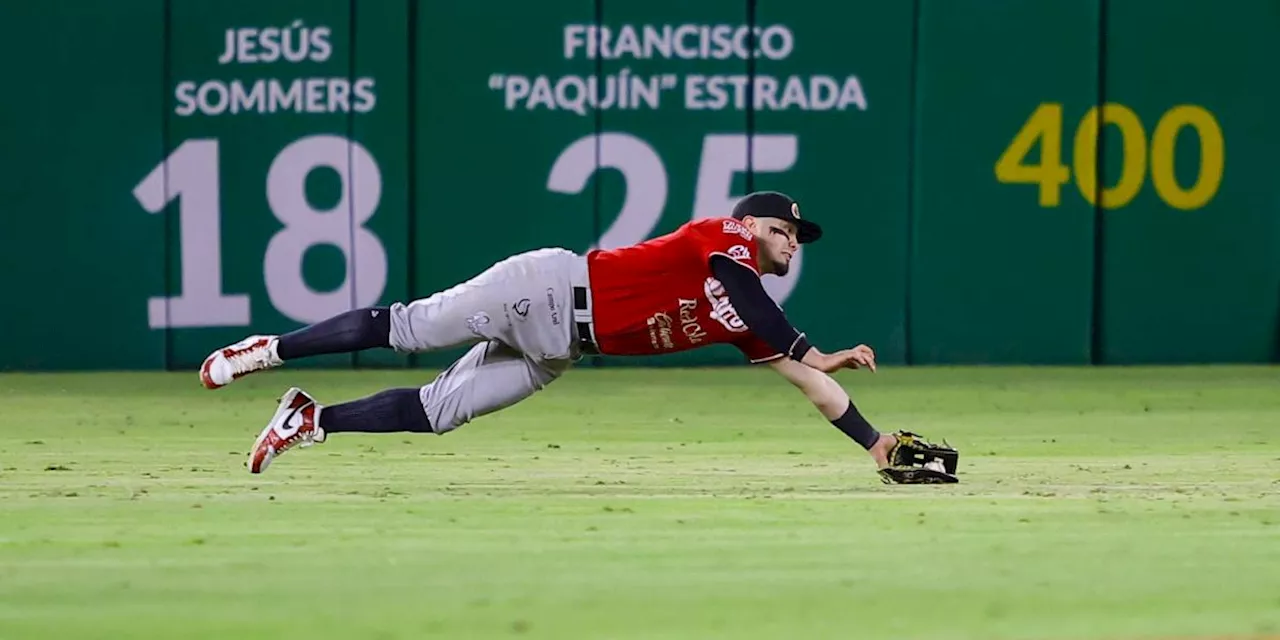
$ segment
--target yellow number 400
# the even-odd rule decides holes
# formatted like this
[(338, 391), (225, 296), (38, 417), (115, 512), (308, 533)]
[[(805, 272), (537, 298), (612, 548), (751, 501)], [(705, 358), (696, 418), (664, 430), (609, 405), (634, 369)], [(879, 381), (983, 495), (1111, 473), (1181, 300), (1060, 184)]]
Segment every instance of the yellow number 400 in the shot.
[[(1126, 206), (1141, 189), (1148, 162), (1146, 133), (1137, 115), (1125, 105), (1109, 103), (1099, 108), (1095, 106), (1086, 113), (1077, 127), (1073, 147), (1073, 167), (1078, 189), (1088, 203), (1110, 209)], [(1171, 207), (1183, 210), (1200, 208), (1212, 199), (1221, 184), (1224, 164), (1224, 143), (1221, 129), (1211, 113), (1198, 106), (1180, 105), (1166, 112), (1157, 124), (1151, 139), (1150, 166), (1153, 185), (1159, 197)], [(1059, 206), (1061, 186), (1069, 181), (1070, 173), (1061, 160), (1063, 120), (1061, 103), (1042, 103), (1037, 107), (996, 162), (995, 175), (999, 182), (1039, 185), (1039, 204), (1043, 207)], [(1096, 163), (1098, 131), (1105, 124), (1115, 124), (1121, 133), (1123, 157), (1119, 181), (1114, 185), (1097, 190)], [(1184, 126), (1192, 126), (1200, 140), (1200, 164), (1197, 179), (1191, 187), (1184, 189), (1176, 180), (1174, 168), (1176, 138)], [(1038, 141), (1040, 145), (1039, 164), (1027, 164), (1027, 157)]]

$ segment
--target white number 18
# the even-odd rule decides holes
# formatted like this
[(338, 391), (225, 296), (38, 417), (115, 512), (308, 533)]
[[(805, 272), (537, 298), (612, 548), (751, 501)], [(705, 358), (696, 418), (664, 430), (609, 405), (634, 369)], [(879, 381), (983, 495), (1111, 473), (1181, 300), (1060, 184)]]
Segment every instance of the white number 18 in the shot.
[[(285, 316), (298, 322), (313, 323), (354, 307), (373, 305), (381, 296), (387, 280), (387, 256), (381, 241), (364, 226), (375, 212), (382, 194), (381, 172), (371, 155), (359, 144), (339, 136), (317, 135), (300, 139), (285, 147), (271, 163), (266, 182), (266, 197), (272, 213), (284, 226), (269, 242), (262, 265), (266, 290), (273, 305)], [(147, 302), (150, 328), (245, 326), (251, 322), (250, 301), (247, 294), (228, 294), (223, 291), (222, 274), (221, 219), (218, 140), (211, 139), (187, 139), (135, 187), (133, 195), (148, 213), (161, 213), (172, 200), (179, 199), (181, 293), (173, 297), (153, 297)], [(330, 292), (316, 292), (306, 283), (302, 273), (303, 256), (308, 248), (322, 243), (338, 247), (346, 260), (343, 285)], [(341, 176), (341, 195), (336, 205), (328, 211), (315, 210), (305, 196), (305, 179), (311, 171), (321, 167), (331, 167)]]

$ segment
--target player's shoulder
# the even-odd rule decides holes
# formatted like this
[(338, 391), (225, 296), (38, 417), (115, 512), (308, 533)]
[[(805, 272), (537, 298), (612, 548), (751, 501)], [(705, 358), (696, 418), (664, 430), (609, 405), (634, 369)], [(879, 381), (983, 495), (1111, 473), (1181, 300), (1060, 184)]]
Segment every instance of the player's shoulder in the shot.
[(751, 240), (755, 237), (746, 226), (738, 220), (731, 217), (720, 217), (702, 218), (686, 223), (683, 228), (685, 232), (697, 235), (710, 236), (736, 236), (742, 240)]

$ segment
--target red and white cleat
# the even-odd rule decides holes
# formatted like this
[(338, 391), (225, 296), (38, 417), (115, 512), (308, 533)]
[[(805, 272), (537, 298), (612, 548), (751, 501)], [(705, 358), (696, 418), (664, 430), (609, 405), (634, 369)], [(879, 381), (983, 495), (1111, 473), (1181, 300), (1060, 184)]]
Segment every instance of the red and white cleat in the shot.
[(305, 447), (324, 442), (325, 434), (318, 424), (317, 417), (322, 406), (317, 404), (314, 399), (297, 387), (289, 389), (281, 399), (277, 410), (271, 420), (259, 435), (249, 455), (248, 464), (249, 471), (255, 474), (262, 473), (274, 459), (296, 445)]
[(217, 389), (227, 385), (239, 378), (254, 372), (279, 366), (283, 364), (277, 353), (278, 336), (255, 335), (213, 352), (205, 360), (200, 369), (200, 380), (207, 389)]

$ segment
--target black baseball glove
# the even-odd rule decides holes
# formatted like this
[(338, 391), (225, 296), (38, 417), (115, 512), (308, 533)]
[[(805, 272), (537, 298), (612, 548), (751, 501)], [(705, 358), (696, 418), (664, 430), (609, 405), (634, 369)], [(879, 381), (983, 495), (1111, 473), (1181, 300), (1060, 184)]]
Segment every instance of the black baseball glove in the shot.
[(959, 452), (944, 440), (942, 445), (930, 442), (918, 435), (907, 431), (898, 431), (892, 434), (897, 441), (888, 454), (889, 467), (880, 469), (878, 473), (885, 484), (928, 484), (959, 483), (956, 474)]

